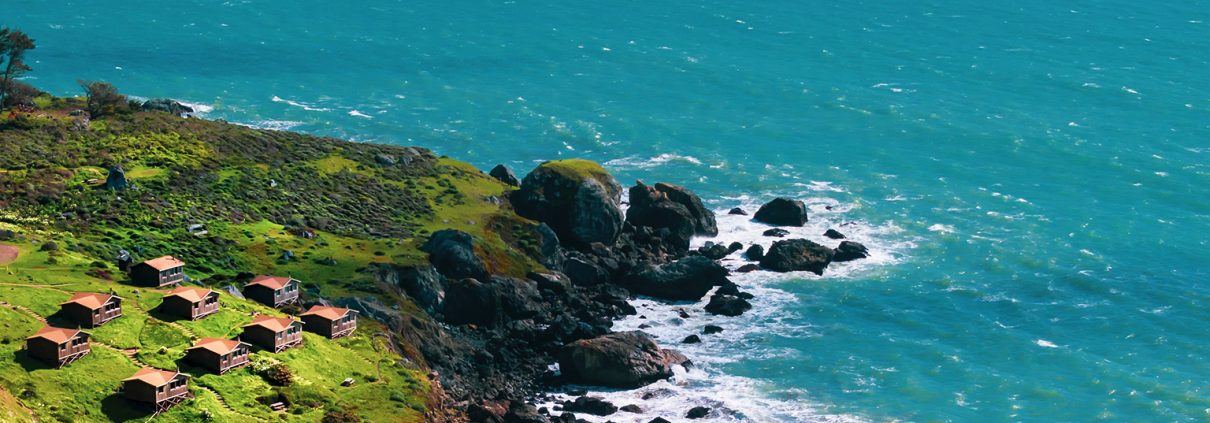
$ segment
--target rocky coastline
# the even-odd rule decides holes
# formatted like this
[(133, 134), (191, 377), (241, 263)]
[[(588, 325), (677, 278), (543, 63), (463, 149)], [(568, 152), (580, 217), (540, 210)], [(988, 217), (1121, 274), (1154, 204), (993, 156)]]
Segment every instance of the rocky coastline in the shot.
[[(863, 245), (846, 240), (836, 250), (805, 239), (779, 239), (771, 232), (771, 246), (713, 243), (690, 250), (691, 238), (718, 236), (715, 216), (692, 191), (669, 183), (646, 184), (639, 181), (627, 191), (597, 163), (575, 159), (544, 162), (519, 181), (503, 164), (489, 174), (517, 188), (502, 199), (521, 216), (539, 222), (538, 259), (547, 269), (518, 278), (490, 273), (477, 252), (473, 236), (454, 230), (435, 232), (421, 249), (429, 253), (429, 266), (379, 268), (379, 276), (397, 285), (438, 324), (411, 317), (386, 320), (414, 336), (410, 341), (424, 355), (447, 396), (447, 406), (462, 411), (471, 422), (578, 422), (577, 413), (604, 416), (627, 411), (596, 397), (580, 396), (548, 408), (536, 405), (553, 399), (543, 394), (570, 384), (630, 390), (672, 376), (676, 366), (692, 367), (692, 357), (656, 345), (651, 336), (640, 331), (614, 332), (612, 321), (637, 312), (628, 302), (637, 295), (665, 301), (698, 301), (709, 296), (706, 313), (736, 317), (751, 309), (752, 296), (727, 279), (730, 272), (717, 261), (746, 247), (744, 272), (759, 269), (778, 272), (807, 271), (822, 274), (830, 262), (864, 258), (869, 254)], [(801, 226), (809, 219), (803, 202), (779, 197), (760, 208), (753, 216), (759, 222), (777, 226)], [(694, 409), (684, 416), (665, 416), (674, 419), (703, 417), (710, 411)], [(838, 231), (828, 230), (827, 238), (844, 237)], [(719, 332), (707, 326), (702, 337)], [(701, 342), (692, 335), (683, 342)]]

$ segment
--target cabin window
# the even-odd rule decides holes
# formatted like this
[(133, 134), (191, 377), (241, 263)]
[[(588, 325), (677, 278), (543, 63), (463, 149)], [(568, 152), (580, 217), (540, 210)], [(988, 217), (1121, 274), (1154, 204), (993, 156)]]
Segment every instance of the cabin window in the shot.
[(157, 392), (162, 393), (163, 393), (165, 388), (164, 386), (161, 386), (157, 388)]
[(60, 344), (60, 350), (65, 350), (67, 348), (67, 344)]

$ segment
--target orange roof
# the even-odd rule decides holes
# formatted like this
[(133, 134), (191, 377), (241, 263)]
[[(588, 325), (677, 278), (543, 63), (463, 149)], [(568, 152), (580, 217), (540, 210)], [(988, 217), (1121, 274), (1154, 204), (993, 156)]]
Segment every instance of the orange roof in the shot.
[(50, 326), (45, 326), (34, 335), (26, 339), (42, 338), (46, 339), (57, 344), (62, 344), (77, 336), (81, 331), (78, 329), (74, 329), (58, 328)]
[(279, 318), (267, 315), (259, 315), (249, 324), (243, 327), (254, 326), (260, 326), (275, 332), (281, 332), (285, 330), (295, 323), (302, 323), (287, 317)]
[(277, 290), (282, 288), (288, 284), (293, 278), (288, 277), (261, 275), (253, 278), (251, 282), (246, 285), (246, 287), (256, 285), (264, 286), (270, 289)]
[(184, 262), (172, 256), (164, 256), (142, 262), (142, 263), (161, 271), (172, 268), (184, 266)]
[(179, 372), (161, 370), (149, 367), (145, 367), (136, 372), (133, 376), (122, 381), (130, 381), (137, 380), (156, 387), (166, 385), (174, 379), (181, 373)]
[(338, 320), (353, 310), (345, 308), (330, 307), (315, 305), (299, 316), (316, 315), (322, 317), (328, 320)]
[(67, 301), (59, 305), (64, 305), (73, 303), (78, 304), (92, 310), (99, 309), (112, 299), (118, 297), (108, 294), (93, 293), (81, 292), (74, 295)]
[(194, 345), (190, 350), (199, 348), (203, 348), (220, 355), (224, 355), (232, 352), (240, 345), (245, 343), (235, 340), (230, 340), (219, 338), (203, 338)]
[(204, 288), (182, 287), (178, 287), (165, 296), (165, 298), (173, 296), (176, 296), (186, 300), (192, 303), (200, 302), (205, 298), (213, 293), (217, 295), (213, 290)]

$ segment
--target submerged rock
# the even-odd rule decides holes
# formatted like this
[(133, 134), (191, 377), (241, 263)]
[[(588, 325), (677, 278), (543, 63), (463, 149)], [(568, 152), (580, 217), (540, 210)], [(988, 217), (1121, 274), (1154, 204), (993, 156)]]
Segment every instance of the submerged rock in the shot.
[(640, 332), (634, 331), (610, 334), (590, 339), (579, 340), (566, 345), (559, 353), (558, 361), (563, 374), (570, 382), (619, 388), (636, 388), (673, 375), (673, 366), (682, 365), (688, 360), (678, 352), (660, 349), (647, 335)]
[(703, 297), (710, 289), (727, 281), (728, 270), (707, 257), (691, 256), (670, 263), (654, 266), (648, 265), (624, 277), (620, 283), (637, 294), (672, 300), (697, 300)]
[(763, 236), (772, 237), (776, 237), (780, 238), (789, 235), (789, 231), (779, 228), (773, 228), (767, 230), (762, 233)]
[(779, 197), (760, 207), (754, 216), (755, 220), (773, 225), (782, 226), (803, 226), (808, 220), (805, 204), (801, 201), (784, 198)]
[(830, 239), (846, 239), (845, 235), (834, 229), (827, 229), (823, 235)]
[(832, 260), (834, 254), (832, 249), (805, 239), (789, 239), (775, 242), (760, 261), (761, 266), (766, 269), (779, 272), (800, 271), (809, 271), (821, 276), (826, 267)]
[(865, 258), (869, 256), (868, 249), (862, 244), (851, 241), (842, 241), (836, 249), (832, 261), (837, 262), (842, 262), (855, 260)]
[(691, 419), (698, 419), (706, 417), (710, 412), (711, 408), (701, 406), (697, 406), (689, 410), (686, 415), (686, 418)]
[(722, 327), (715, 325), (707, 325), (703, 327), (703, 334), (714, 334), (723, 332), (724, 329)]
[(737, 207), (729, 210), (728, 214), (731, 215), (741, 215), (745, 216), (749, 214), (744, 210), (741, 208)]
[(611, 246), (621, 232), (623, 220), (619, 205), (622, 188), (600, 165), (587, 160), (571, 159), (544, 162), (524, 178), (519, 189), (512, 194), (512, 203), (518, 215), (549, 224), (563, 244), (583, 249), (595, 241)]

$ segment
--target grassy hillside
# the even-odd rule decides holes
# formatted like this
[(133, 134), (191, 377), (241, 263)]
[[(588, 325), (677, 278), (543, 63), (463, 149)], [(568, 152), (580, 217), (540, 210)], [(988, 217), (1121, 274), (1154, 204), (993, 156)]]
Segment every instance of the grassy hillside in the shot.
[[(303, 281), (304, 300), (372, 296), (404, 313), (416, 308), (367, 270), (368, 263), (416, 264), (427, 259), (416, 247), (433, 231), (453, 227), (472, 234), (492, 272), (519, 275), (540, 266), (525, 253), (534, 249), (534, 224), (497, 205), (508, 188), (467, 164), (415, 149), (352, 143), (151, 112), (135, 112), (88, 122), (70, 113), (83, 105), (79, 99), (42, 98), (35, 112), (0, 115), (0, 349), (0, 421), (23, 421), (32, 413), (43, 421), (134, 421), (148, 415), (114, 393), (120, 382), (144, 364), (191, 373), (194, 399), (155, 419), (159, 421), (319, 421), (327, 410), (345, 410), (372, 421), (420, 421), (427, 407), (434, 407), (422, 357), (400, 355), (397, 351), (415, 351), (384, 327), (364, 318), (355, 336), (332, 341), (307, 334), (304, 347), (279, 354), (258, 351), (253, 359), (263, 367), (280, 361), (295, 377), (289, 386), (273, 386), (249, 366), (218, 377), (182, 364), (184, 350), (200, 337), (235, 337), (254, 312), (284, 315), (280, 312), (223, 294), (223, 311), (199, 321), (171, 321), (154, 311), (165, 291), (135, 287), (117, 270), (113, 259), (120, 249), (132, 252), (136, 261), (171, 254), (187, 261), (186, 274), (198, 284), (220, 287), (232, 284), (240, 273), (290, 275)], [(126, 299), (123, 317), (91, 331), (96, 342), (92, 354), (58, 371), (25, 357), (24, 338), (37, 330), (45, 319), (57, 321), (58, 304), (77, 291), (114, 292)], [(109, 167), (122, 166), (130, 187), (116, 192), (104, 187)], [(285, 412), (273, 412), (265, 404), (280, 401), (291, 404)], [(208, 234), (196, 235), (186, 229), (192, 224), (202, 224)], [(341, 388), (340, 381), (352, 377), (356, 384)]]

